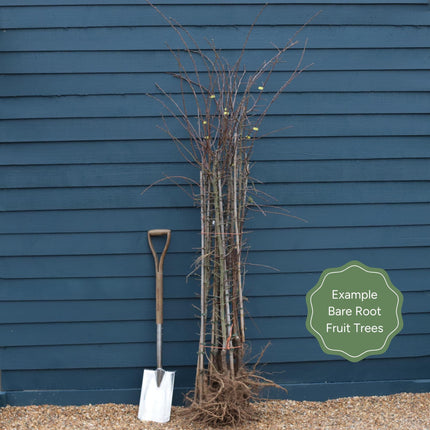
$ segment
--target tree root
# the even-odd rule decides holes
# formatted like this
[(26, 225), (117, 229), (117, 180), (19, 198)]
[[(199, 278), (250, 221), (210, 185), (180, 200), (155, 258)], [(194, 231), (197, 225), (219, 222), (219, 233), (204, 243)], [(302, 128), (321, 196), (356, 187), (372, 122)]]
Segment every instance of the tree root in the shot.
[(207, 382), (205, 385), (205, 390), (200, 398), (196, 400), (192, 391), (185, 396), (189, 406), (182, 412), (189, 421), (197, 422), (203, 426), (219, 427), (226, 426), (236, 426), (240, 424), (258, 419), (258, 412), (254, 405), (259, 400), (259, 395), (262, 389), (268, 387), (272, 387), (287, 391), (287, 390), (270, 380), (262, 376), (254, 369), (250, 370), (244, 367), (238, 371), (234, 377), (228, 374), (217, 371), (212, 371), (209, 380), (209, 376), (205, 375)]

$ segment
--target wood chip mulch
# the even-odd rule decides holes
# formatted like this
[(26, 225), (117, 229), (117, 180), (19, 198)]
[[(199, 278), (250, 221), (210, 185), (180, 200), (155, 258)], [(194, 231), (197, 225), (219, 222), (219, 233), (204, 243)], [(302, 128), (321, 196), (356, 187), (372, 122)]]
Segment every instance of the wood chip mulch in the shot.
[[(314, 430), (321, 429), (339, 430), (350, 429), (371, 430), (375, 429), (430, 430), (430, 393), (413, 394), (409, 392), (386, 396), (354, 397), (337, 399), (320, 402), (286, 400), (264, 401), (258, 404), (258, 420), (238, 428), (238, 430), (267, 429), (310, 429)], [(108, 430), (162, 430), (178, 429), (203, 430), (201, 426), (189, 423), (180, 416), (181, 407), (173, 407), (171, 421), (166, 424), (140, 422), (137, 418), (137, 406), (133, 405), (103, 404), (99, 405), (73, 406), (62, 407), (49, 405), (20, 407), (7, 406), (0, 409), (0, 430), (19, 430), (23, 429), (40, 430), (95, 430), (99, 429)]]

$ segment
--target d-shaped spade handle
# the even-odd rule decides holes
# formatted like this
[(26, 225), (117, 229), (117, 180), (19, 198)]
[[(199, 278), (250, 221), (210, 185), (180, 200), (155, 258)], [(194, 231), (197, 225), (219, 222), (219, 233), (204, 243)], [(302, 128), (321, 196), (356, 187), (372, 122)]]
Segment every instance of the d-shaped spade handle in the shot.
[[(170, 243), (171, 235), (171, 230), (167, 229), (156, 229), (148, 231), (148, 243), (154, 258), (156, 278), (156, 324), (163, 324), (163, 271), (164, 259), (168, 249)], [(152, 243), (152, 237), (159, 236), (163, 236), (166, 235), (166, 240), (164, 248), (159, 259)]]

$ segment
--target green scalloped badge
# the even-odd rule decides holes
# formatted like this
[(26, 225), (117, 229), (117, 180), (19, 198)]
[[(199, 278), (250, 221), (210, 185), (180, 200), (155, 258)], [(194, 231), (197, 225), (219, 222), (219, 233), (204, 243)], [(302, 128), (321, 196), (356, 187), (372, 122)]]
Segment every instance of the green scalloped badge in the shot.
[(387, 351), (391, 341), (403, 328), (403, 323), (401, 311), (403, 300), (403, 295), (392, 283), (387, 273), (382, 269), (369, 267), (358, 261), (351, 261), (343, 266), (324, 270), (317, 284), (307, 293), (306, 298), (308, 312), (306, 323), (307, 329), (318, 341), (322, 350), (328, 354), (339, 355), (352, 362), (357, 362), (371, 355), (379, 355)]

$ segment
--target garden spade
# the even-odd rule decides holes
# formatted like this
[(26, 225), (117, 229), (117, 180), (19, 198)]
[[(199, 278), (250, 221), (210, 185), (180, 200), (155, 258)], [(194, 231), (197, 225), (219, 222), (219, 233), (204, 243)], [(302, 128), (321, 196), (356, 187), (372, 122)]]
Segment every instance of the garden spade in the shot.
[[(163, 313), (163, 268), (164, 260), (170, 241), (171, 235), (171, 231), (166, 229), (148, 230), (148, 240), (150, 248), (154, 258), (156, 278), (156, 315), (157, 337), (157, 370), (144, 369), (138, 415), (138, 418), (143, 421), (153, 421), (163, 423), (170, 421), (170, 416), (174, 384), (175, 372), (162, 370), (162, 335)], [(159, 258), (159, 260), (151, 239), (156, 236), (166, 236), (166, 240), (164, 248)]]

